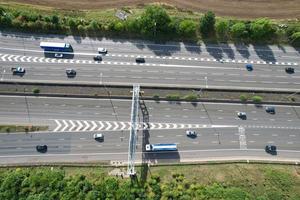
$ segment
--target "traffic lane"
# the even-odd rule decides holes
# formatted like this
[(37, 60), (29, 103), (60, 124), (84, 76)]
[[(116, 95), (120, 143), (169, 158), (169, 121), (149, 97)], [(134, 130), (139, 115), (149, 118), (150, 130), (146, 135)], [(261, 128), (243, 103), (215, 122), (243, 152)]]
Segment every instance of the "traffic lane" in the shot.
[(299, 130), (289, 129), (281, 129), (277, 128), (268, 129), (248, 128), (246, 128), (245, 131), (247, 143), (248, 148), (251, 149), (263, 148), (267, 145), (275, 145), (277, 148), (277, 150), (299, 150), (300, 148), (300, 135)]
[[(149, 113), (150, 122), (176, 122), (185, 123), (208, 124), (243, 125), (288, 126), (298, 126), (299, 122), (299, 118), (297, 115), (299, 111), (299, 107), (293, 107), (275, 106), (276, 114), (272, 115), (265, 112), (263, 108), (258, 108), (253, 105), (235, 104), (207, 104), (198, 103), (197, 105), (186, 102), (176, 103), (161, 101), (160, 103), (145, 101), (146, 106)], [(96, 120), (114, 121), (118, 120), (123, 121), (130, 121), (128, 113), (130, 113), (130, 101), (124, 101), (112, 100), (114, 107), (114, 111), (110, 100), (91, 99), (87, 100), (73, 99), (67, 100), (63, 98), (61, 99), (48, 98), (27, 97), (28, 110), (26, 105), (25, 97), (13, 98), (7, 98), (3, 97), (0, 104), (6, 106), (0, 106), (1, 112), (6, 116), (4, 120), (13, 118), (17, 118), (21, 120), (20, 122), (28, 122), (28, 112), (29, 110), (29, 116), (32, 122), (43, 119), (73, 119), (78, 120), (82, 119), (87, 120)], [(248, 113), (247, 120), (238, 119), (236, 112), (241, 111)]]
[[(215, 128), (217, 129), (209, 128), (210, 129), (204, 128), (199, 129), (191, 129), (197, 132), (197, 137), (190, 137), (186, 136), (186, 132), (188, 129), (161, 130), (149, 130), (149, 139), (144, 134), (143, 138), (151, 144), (160, 143), (176, 143), (178, 147), (178, 151), (185, 150), (190, 150), (213, 149), (235, 149), (239, 148), (239, 138), (236, 134), (238, 129), (236, 128)], [(140, 142), (142, 139), (141, 139), (139, 135)]]
[(287, 81), (270, 81), (263, 78), (259, 80), (256, 79), (252, 80), (244, 80), (240, 78), (231, 79), (230, 77), (223, 77), (226, 79), (220, 79), (219, 77), (197, 76), (192, 77), (173, 75), (172, 74), (156, 76), (148, 76), (144, 74), (139, 75), (133, 74), (127, 74), (125, 75), (122, 73), (117, 74), (113, 72), (107, 72), (105, 73), (100, 71), (95, 73), (91, 73), (77, 72), (77, 75), (74, 77), (68, 77), (62, 70), (60, 74), (53, 70), (51, 73), (46, 71), (40, 72), (33, 72), (31, 73), (27, 71), (25, 76), (14, 76), (10, 74), (2, 74), (2, 80), (32, 80), (44, 81), (70, 82), (93, 83), (108, 83), (131, 84), (137, 84), (146, 85), (151, 84), (158, 85), (156, 84), (171, 85), (191, 86), (208, 87), (223, 87), (246, 88), (264, 88), (269, 89), (273, 88), (273, 85), (277, 83), (278, 89), (285, 89), (287, 90), (294, 89), (298, 90), (300, 83), (298, 80), (291, 79), (287, 79)]
[[(225, 57), (234, 58), (241, 55), (241, 58), (248, 58), (254, 55), (259, 58), (263, 58), (274, 59), (274, 57), (282, 55), (294, 58), (298, 56), (297, 52), (293, 49), (288, 50), (290, 51), (276, 49), (271, 46), (271, 49), (259, 48), (257, 45), (254, 50), (253, 47), (249, 48), (240, 48), (239, 46), (237, 50), (233, 45), (220, 46), (210, 45), (207, 47), (184, 45), (180, 43), (176, 45), (170, 45), (154, 44), (136, 41), (132, 42), (121, 40), (122, 42), (101, 41), (95, 40), (89, 38), (85, 39), (80, 39), (80, 42), (73, 39), (75, 38), (65, 37), (63, 41), (57, 38), (51, 38), (45, 39), (48, 41), (69, 42), (73, 45), (74, 49), (85, 51), (94, 51), (101, 45), (100, 47), (105, 47), (112, 51), (116, 50), (116, 52), (128, 52), (144, 51), (155, 52), (155, 54), (159, 54), (163, 53), (167, 55), (171, 54), (185, 52), (183, 53), (194, 54), (205, 53), (210, 55), (214, 57)], [(13, 41), (17, 39), (15, 38), (4, 37), (4, 41), (13, 40), (6, 43), (8, 44), (15, 43), (19, 43), (21, 42), (29, 48), (30, 47), (38, 48), (40, 40), (36, 42), (34, 38), (19, 38), (18, 41)]]

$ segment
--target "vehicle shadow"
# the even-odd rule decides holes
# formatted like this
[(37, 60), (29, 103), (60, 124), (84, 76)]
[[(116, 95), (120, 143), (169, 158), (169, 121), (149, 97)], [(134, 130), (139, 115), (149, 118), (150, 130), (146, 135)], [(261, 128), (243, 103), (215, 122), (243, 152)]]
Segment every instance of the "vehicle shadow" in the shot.
[[(72, 53), (68, 52), (67, 54), (63, 54), (63, 58), (61, 58), (62, 59), (73, 59), (74, 58), (74, 54), (71, 52)], [(55, 53), (52, 53), (44, 52), (44, 57), (47, 58), (55, 58)], [(56, 59), (60, 59), (60, 58), (58, 58)]]

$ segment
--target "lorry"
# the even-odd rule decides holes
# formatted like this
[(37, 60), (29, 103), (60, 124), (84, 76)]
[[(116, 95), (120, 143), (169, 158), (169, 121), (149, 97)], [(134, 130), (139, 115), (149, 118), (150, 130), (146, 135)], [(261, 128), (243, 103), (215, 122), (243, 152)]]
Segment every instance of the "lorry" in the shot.
[(151, 150), (152, 152), (154, 151), (158, 152), (156, 151), (177, 151), (177, 144), (173, 143), (169, 143), (171, 144), (146, 144), (145, 148), (147, 149), (145, 150), (150, 152)]
[(23, 76), (25, 73), (25, 68), (19, 67), (12, 67), (11, 70), (13, 74), (14, 75), (18, 75)]

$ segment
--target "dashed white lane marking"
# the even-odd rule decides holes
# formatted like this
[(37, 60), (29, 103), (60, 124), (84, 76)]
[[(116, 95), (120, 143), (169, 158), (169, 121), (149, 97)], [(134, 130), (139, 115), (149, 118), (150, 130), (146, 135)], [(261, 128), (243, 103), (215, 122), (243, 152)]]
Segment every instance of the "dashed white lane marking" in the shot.
[(239, 139), (240, 145), (240, 149), (247, 149), (247, 145), (245, 132), (245, 128), (244, 127), (240, 127), (238, 128), (239, 134)]

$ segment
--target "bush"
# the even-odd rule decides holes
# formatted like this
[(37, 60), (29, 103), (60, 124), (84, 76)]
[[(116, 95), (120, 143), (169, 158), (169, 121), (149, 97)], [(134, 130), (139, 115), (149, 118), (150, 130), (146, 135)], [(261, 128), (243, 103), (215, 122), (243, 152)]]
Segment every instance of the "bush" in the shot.
[(248, 99), (248, 98), (245, 94), (241, 94), (243, 95), (239, 95), (241, 96), (239, 97), (242, 102), (246, 102)]
[(269, 19), (265, 18), (261, 18), (257, 19), (252, 22), (251, 23), (250, 28), (251, 38), (255, 40), (260, 40), (271, 39), (276, 31), (275, 27), (271, 22)]
[(251, 98), (253, 102), (258, 103), (262, 102), (263, 98), (260, 96), (254, 96)]
[(218, 20), (215, 26), (215, 29), (218, 37), (221, 38), (227, 38), (229, 31), (229, 21), (227, 20)]
[(184, 95), (184, 100), (189, 101), (196, 101), (198, 99), (198, 95), (196, 94), (189, 94), (185, 96)]
[(239, 22), (235, 24), (231, 27), (230, 31), (233, 38), (240, 39), (247, 37), (248, 33), (245, 23), (241, 22)]
[(200, 31), (202, 35), (202, 36), (206, 37), (213, 33), (214, 33), (215, 21), (215, 14), (213, 12), (209, 11), (205, 14), (205, 15), (200, 18)]
[(31, 91), (35, 94), (39, 94), (40, 93), (40, 89), (39, 88), (35, 88)]
[(188, 37), (194, 37), (196, 34), (196, 23), (194, 21), (190, 20), (184, 20), (182, 21), (181, 21), (178, 27), (178, 31), (177, 29), (179, 35), (181, 36)]
[(159, 95), (160, 94), (154, 94), (153, 97), (153, 99), (158, 100), (160, 98)]
[(178, 94), (168, 94), (166, 97), (167, 100), (176, 101), (176, 100), (180, 100), (180, 95)]

